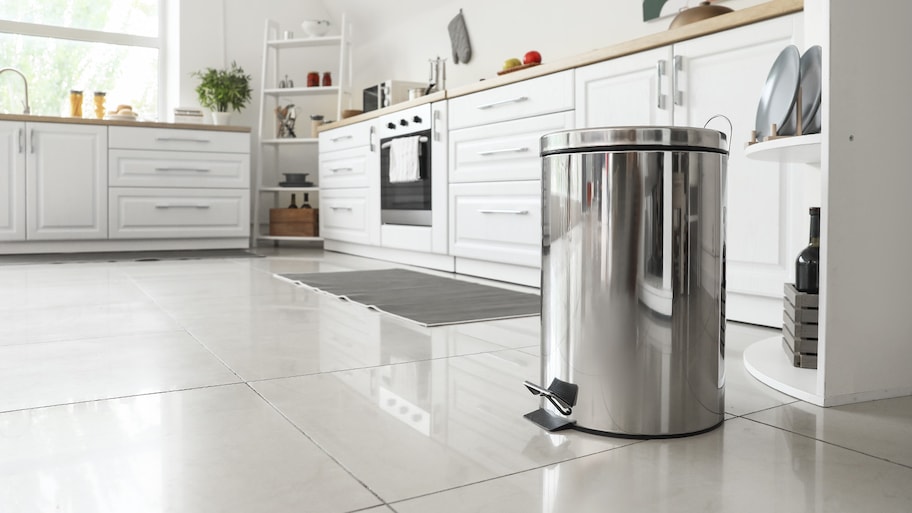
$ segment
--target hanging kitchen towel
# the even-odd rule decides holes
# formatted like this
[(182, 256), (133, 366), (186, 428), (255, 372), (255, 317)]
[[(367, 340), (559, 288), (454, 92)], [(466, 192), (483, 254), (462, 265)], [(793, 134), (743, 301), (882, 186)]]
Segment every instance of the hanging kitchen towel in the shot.
[(471, 58), (472, 53), (466, 26), (461, 8), (459, 12), (448, 24), (448, 28), (453, 54), (453, 60), (455, 64), (464, 63), (468, 63)]
[(409, 137), (402, 137), (394, 139), (390, 142), (390, 150), (389, 173), (390, 183), (399, 183), (420, 181), (419, 146), (419, 140), (420, 136), (413, 136)]

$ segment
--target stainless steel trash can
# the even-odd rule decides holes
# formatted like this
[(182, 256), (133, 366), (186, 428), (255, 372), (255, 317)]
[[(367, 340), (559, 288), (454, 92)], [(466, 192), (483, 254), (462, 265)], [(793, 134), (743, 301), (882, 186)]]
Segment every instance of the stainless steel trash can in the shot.
[(570, 427), (599, 434), (640, 438), (685, 436), (711, 430), (723, 421), (724, 396), (725, 270), (725, 179), (728, 155), (726, 135), (715, 130), (681, 127), (620, 127), (557, 132), (542, 137), (543, 197), (541, 384), (525, 383), (528, 389), (541, 397), (541, 408), (525, 416), (550, 431)]

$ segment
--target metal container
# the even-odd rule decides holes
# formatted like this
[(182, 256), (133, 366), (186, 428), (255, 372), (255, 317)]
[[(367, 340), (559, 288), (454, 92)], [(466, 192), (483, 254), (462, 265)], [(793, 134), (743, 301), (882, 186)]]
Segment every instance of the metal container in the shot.
[(677, 127), (622, 127), (558, 132), (542, 137), (543, 176), (542, 317), (541, 341), (542, 385), (527, 383), (529, 390), (543, 397), (541, 408), (526, 417), (549, 430), (571, 427), (592, 433), (639, 438), (676, 437), (708, 431), (722, 423), (724, 402), (725, 186), (728, 146), (725, 134), (709, 129)]

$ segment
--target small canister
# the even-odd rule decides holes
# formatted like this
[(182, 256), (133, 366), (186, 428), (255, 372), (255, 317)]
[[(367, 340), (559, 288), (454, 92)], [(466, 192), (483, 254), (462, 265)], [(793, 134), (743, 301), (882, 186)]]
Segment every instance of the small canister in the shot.
[(322, 77), (322, 81), (321, 85), (325, 87), (333, 86), (332, 85), (332, 80), (331, 75), (329, 71), (327, 71), (323, 73)]
[(309, 72), (307, 75), (307, 87), (318, 87), (320, 84), (320, 74), (317, 72)]
[(105, 114), (105, 104), (106, 92), (96, 91), (94, 94), (94, 104), (95, 108), (94, 110), (95, 114), (98, 119), (103, 119)]
[(82, 118), (82, 112), (83, 92), (78, 90), (71, 90), (69, 95), (70, 105), (70, 116)]
[(311, 137), (316, 138), (318, 137), (318, 131), (320, 126), (324, 124), (324, 115), (311, 115), (310, 117), (312, 121), (311, 132)]

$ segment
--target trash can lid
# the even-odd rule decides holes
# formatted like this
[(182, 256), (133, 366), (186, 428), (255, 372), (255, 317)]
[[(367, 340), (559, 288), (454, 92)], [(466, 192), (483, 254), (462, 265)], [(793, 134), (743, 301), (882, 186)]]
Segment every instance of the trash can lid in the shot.
[(547, 134), (541, 137), (541, 156), (568, 153), (603, 151), (701, 151), (728, 154), (729, 145), (725, 134), (716, 130), (691, 127), (659, 126), (628, 126), (570, 130)]

